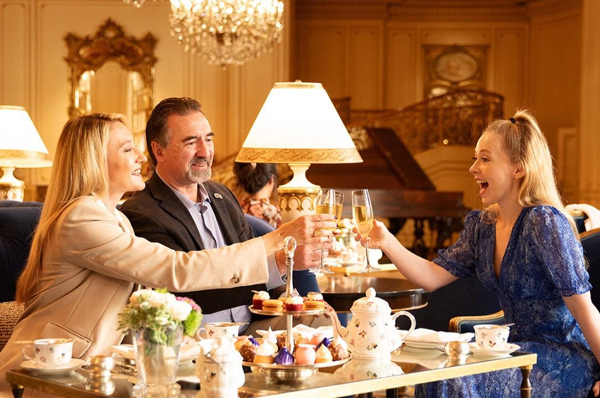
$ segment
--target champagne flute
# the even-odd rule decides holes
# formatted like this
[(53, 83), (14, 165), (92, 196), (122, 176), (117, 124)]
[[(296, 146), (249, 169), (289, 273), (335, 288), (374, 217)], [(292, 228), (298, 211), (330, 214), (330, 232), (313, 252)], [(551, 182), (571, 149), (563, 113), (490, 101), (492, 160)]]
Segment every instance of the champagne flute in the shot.
[(367, 273), (379, 270), (378, 268), (371, 266), (369, 258), (368, 237), (373, 227), (373, 211), (370, 198), (369, 191), (365, 189), (361, 190), (354, 190), (352, 193), (352, 197), (353, 215), (354, 223), (361, 237), (367, 238), (365, 246), (366, 268), (360, 273)]
[[(341, 216), (343, 203), (343, 193), (335, 191), (334, 189), (322, 188), (319, 191), (315, 200), (315, 214), (328, 214), (335, 215), (339, 221)], [(324, 265), (323, 244), (322, 244), (320, 264), (316, 271), (317, 272), (321, 271), (323, 273), (333, 273), (329, 268)], [(332, 230), (335, 228), (322, 228), (325, 230)]]

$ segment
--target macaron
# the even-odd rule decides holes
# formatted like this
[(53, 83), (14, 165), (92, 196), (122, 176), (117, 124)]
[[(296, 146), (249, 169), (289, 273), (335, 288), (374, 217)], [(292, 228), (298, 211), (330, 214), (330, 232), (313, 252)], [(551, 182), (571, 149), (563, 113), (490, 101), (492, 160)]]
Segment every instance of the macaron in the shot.
[(304, 309), (307, 310), (321, 310), (325, 309), (325, 302), (323, 301), (312, 301), (308, 300), (304, 302)]
[(281, 312), (283, 309), (283, 303), (279, 300), (271, 299), (267, 299), (269, 300), (264, 300), (262, 303), (262, 310), (266, 312)]

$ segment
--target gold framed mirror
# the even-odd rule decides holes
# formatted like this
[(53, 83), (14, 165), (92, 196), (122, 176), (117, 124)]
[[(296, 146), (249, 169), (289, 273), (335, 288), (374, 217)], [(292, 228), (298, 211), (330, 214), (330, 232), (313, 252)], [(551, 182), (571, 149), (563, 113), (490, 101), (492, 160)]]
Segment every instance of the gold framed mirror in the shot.
[(94, 36), (81, 37), (73, 33), (68, 33), (64, 39), (68, 48), (68, 55), (65, 59), (69, 69), (68, 73), (70, 97), (69, 117), (95, 112), (118, 113), (125, 115), (130, 123), (136, 146), (145, 152), (146, 148), (144, 136), (146, 122), (152, 110), (153, 98), (154, 66), (157, 60), (153, 53), (157, 40), (150, 32), (140, 39), (125, 34), (124, 29), (113, 20), (109, 18), (98, 30)]

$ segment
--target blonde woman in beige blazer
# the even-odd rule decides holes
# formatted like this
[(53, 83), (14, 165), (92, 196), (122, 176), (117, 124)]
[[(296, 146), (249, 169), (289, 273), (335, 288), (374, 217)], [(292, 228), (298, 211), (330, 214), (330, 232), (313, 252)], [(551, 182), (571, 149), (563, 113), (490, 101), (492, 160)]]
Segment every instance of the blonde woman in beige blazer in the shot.
[[(283, 238), (291, 234), (301, 243), (310, 239), (316, 229), (335, 226), (334, 218), (318, 215), (302, 217), (263, 237), (218, 249), (186, 253), (173, 251), (164, 246), (134, 236), (131, 225), (125, 216), (115, 208), (124, 192), (143, 189), (144, 185), (140, 172), (145, 156), (134, 146), (131, 134), (118, 115), (94, 114), (74, 118), (67, 122), (60, 137), (45, 205), (33, 242), (27, 265), (18, 283), (17, 300), (25, 303), (25, 311), (6, 346), (0, 354), (0, 397), (12, 397), (10, 386), (5, 380), (6, 370), (18, 368), (23, 359), (20, 341), (44, 338), (69, 338), (74, 340), (73, 358), (83, 358), (108, 353), (108, 348), (121, 342), (123, 335), (117, 331), (117, 314), (126, 304), (136, 284), (152, 287), (164, 287), (173, 292), (193, 291), (218, 287), (234, 287), (266, 282), (268, 278), (267, 258), (283, 246)], [(26, 389), (25, 396), (44, 396), (38, 392)]]

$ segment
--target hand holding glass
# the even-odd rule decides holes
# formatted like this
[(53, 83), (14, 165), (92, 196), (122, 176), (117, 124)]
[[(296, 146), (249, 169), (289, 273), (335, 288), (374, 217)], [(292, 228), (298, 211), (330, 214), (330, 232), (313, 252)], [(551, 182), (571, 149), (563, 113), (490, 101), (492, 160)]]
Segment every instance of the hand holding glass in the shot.
[(378, 268), (371, 266), (369, 256), (368, 237), (373, 227), (373, 221), (374, 219), (372, 206), (368, 190), (356, 190), (352, 192), (352, 197), (353, 215), (354, 223), (361, 237), (366, 238), (365, 245), (366, 268), (362, 272), (370, 272), (380, 270)]
[[(343, 193), (335, 191), (334, 189), (322, 188), (319, 191), (315, 200), (315, 210), (316, 214), (330, 214), (336, 216), (338, 221), (341, 217), (343, 202)], [(316, 270), (325, 273), (333, 273), (324, 265), (323, 244), (322, 242), (320, 265)], [(322, 228), (326, 230), (332, 230), (335, 228)]]

